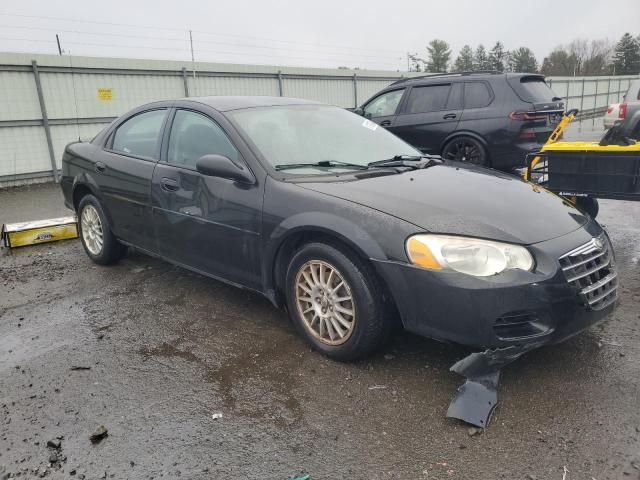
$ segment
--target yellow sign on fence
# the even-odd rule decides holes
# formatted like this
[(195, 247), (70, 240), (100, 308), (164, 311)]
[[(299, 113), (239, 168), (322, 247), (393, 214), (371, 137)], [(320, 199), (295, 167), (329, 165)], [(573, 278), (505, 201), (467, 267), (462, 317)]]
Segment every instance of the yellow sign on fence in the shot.
[(104, 101), (111, 101), (113, 97), (113, 93), (112, 88), (98, 88), (97, 92), (97, 96), (99, 100)]

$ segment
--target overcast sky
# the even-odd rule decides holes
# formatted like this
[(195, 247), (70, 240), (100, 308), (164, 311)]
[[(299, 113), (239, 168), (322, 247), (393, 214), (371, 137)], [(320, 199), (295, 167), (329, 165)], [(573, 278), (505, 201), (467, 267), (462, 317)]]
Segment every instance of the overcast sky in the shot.
[(640, 0), (450, 0), (446, 1), (314, 0), (225, 0), (110, 0), (103, 2), (87, 0), (1, 0), (0, 5), (0, 51), (58, 53), (54, 35), (59, 32), (63, 49), (73, 55), (83, 55), (190, 60), (189, 30), (193, 30), (195, 60), (231, 63), (249, 63), (327, 67), (343, 66), (394, 70), (407, 68), (406, 52), (410, 52), (425, 56), (425, 45), (432, 39), (439, 38), (449, 41), (453, 50), (452, 61), (463, 44), (491, 46), (500, 39), (508, 50), (528, 45), (540, 61), (555, 46), (578, 38), (618, 40), (626, 30), (637, 36), (640, 32)]

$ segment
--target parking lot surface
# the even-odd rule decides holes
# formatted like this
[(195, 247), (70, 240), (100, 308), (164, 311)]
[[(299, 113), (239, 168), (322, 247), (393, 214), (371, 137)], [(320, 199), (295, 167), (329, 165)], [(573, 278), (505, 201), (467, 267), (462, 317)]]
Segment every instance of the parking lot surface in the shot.
[[(77, 240), (0, 252), (0, 464), (19, 478), (148, 478), (283, 479), (308, 472), (312, 479), (603, 479), (640, 478), (640, 203), (602, 201), (600, 219), (613, 239), (620, 276), (620, 306), (608, 321), (560, 345), (549, 346), (527, 354), (504, 370), (499, 389), (499, 405), (487, 430), (473, 436), (465, 423), (444, 418), (448, 403), (463, 379), (448, 371), (449, 366), (468, 353), (465, 349), (399, 333), (384, 350), (367, 360), (349, 364), (333, 362), (310, 350), (295, 332), (284, 311), (275, 309), (263, 298), (133, 252), (113, 268), (92, 265)], [(66, 214), (57, 185), (0, 190), (0, 222), (45, 218)], [(99, 426), (107, 427), (109, 436), (94, 444), (88, 438)], [(48, 440), (60, 440), (60, 448), (47, 446)]]

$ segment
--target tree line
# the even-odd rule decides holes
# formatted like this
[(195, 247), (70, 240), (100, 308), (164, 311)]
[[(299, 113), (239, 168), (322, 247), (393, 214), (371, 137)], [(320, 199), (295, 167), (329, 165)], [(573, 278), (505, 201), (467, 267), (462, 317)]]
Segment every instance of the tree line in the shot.
[(446, 41), (439, 39), (432, 40), (426, 48), (426, 54), (424, 58), (417, 54), (409, 54), (409, 71), (423, 71), (432, 73), (485, 71), (542, 73), (551, 76), (586, 76), (609, 75), (627, 75), (640, 74), (640, 36), (634, 37), (626, 32), (616, 44), (606, 40), (594, 40), (576, 39), (566, 45), (560, 45), (547, 55), (540, 66), (533, 52), (529, 47), (520, 47), (513, 50), (507, 50), (501, 41), (497, 41), (491, 49), (487, 50), (481, 43), (474, 49), (469, 45), (463, 45), (456, 58), (452, 59), (452, 50)]

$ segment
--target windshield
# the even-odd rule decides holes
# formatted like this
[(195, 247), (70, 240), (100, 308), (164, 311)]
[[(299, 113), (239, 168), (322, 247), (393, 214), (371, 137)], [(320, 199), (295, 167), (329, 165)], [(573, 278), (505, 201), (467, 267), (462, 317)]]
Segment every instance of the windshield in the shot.
[[(371, 162), (391, 158), (397, 155), (415, 156), (421, 153), (377, 124), (339, 107), (320, 105), (295, 105), (286, 106), (253, 108), (234, 111), (228, 113), (243, 132), (255, 145), (266, 160), (274, 167), (287, 171), (286, 165), (297, 165), (299, 169), (288, 172), (297, 174), (324, 173), (330, 168), (332, 172), (340, 170), (354, 170), (354, 166), (365, 166)], [(319, 164), (308, 169), (300, 169), (300, 164)], [(337, 165), (337, 163), (353, 165)]]

